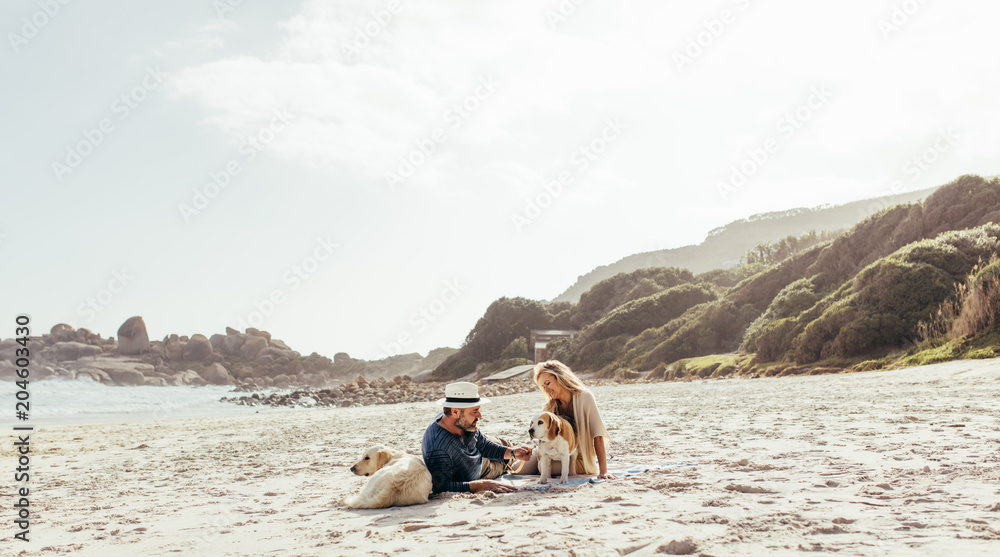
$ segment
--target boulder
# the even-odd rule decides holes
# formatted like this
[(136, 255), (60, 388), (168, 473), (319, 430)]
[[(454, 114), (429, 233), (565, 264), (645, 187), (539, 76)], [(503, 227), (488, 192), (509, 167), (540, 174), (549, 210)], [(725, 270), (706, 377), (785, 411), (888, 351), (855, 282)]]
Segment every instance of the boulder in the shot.
[(145, 380), (145, 386), (167, 386), (168, 384), (166, 379), (158, 377), (146, 377)]
[(51, 339), (54, 342), (60, 342), (73, 341), (77, 340), (77, 334), (73, 327), (65, 323), (61, 323), (53, 326), (50, 331)]
[(206, 380), (196, 372), (192, 370), (185, 370), (172, 377), (171, 384), (187, 386), (199, 386), (207, 384)]
[(102, 351), (100, 347), (75, 341), (73, 342), (58, 342), (51, 347), (56, 361), (74, 361), (84, 357), (101, 355)]
[(237, 335), (242, 334), (237, 330), (227, 326), (226, 329), (226, 335)]
[(239, 350), (240, 350), (247, 337), (246, 335), (236, 332), (238, 333), (227, 335), (223, 341), (222, 348), (222, 352), (228, 355), (234, 356), (239, 354)]
[(334, 363), (338, 364), (343, 363), (350, 363), (351, 359), (348, 353), (343, 352), (339, 352), (334, 355), (334, 360), (333, 358)]
[(170, 361), (181, 361), (184, 357), (184, 351), (186, 345), (177, 341), (166, 342), (163, 348), (164, 358)]
[(271, 340), (271, 334), (268, 332), (259, 330), (255, 328), (247, 328), (245, 332), (249, 336), (263, 337), (269, 341)]
[(225, 385), (233, 383), (233, 378), (222, 364), (218, 363), (214, 363), (204, 369), (201, 375), (209, 384), (218, 385)]
[(114, 382), (111, 378), (105, 371), (94, 368), (84, 368), (76, 370), (76, 379), (89, 379), (104, 384), (111, 384)]
[(287, 344), (282, 341), (278, 339), (269, 339), (270, 345), (279, 349), (284, 350), (291, 351), (291, 348)]
[(239, 351), (239, 356), (245, 358), (254, 358), (263, 350), (268, 347), (268, 340), (262, 336), (248, 336), (243, 343)]
[(77, 368), (78, 372), (95, 368), (105, 373), (110, 379), (112, 383), (119, 385), (144, 385), (145, 377), (153, 374), (155, 369), (153, 365), (141, 362), (104, 357), (86, 361), (86, 363)]
[(226, 336), (218, 334), (213, 334), (209, 339), (213, 349), (213, 351), (220, 352), (222, 351), (222, 346)]
[(281, 374), (273, 378), (272, 383), (274, 387), (282, 388), (286, 388), (290, 385), (291, 381), (289, 377), (285, 374)]
[(304, 367), (300, 360), (294, 360), (285, 365), (283, 369), (284, 374), (291, 376), (296, 375), (302, 372), (304, 369)]
[(295, 351), (280, 349), (272, 346), (264, 349), (259, 353), (258, 357), (270, 356), (276, 359), (281, 358), (297, 358), (301, 355)]
[(190, 361), (202, 361), (207, 359), (212, 355), (213, 351), (212, 345), (206, 336), (199, 334), (194, 334), (188, 341), (184, 349), (184, 359)]
[(146, 382), (146, 377), (140, 371), (132, 369), (126, 369), (112, 374), (110, 371), (109, 374), (115, 382), (116, 384), (123, 385), (144, 385)]
[(133, 316), (124, 322), (118, 330), (118, 351), (120, 354), (131, 355), (139, 354), (149, 349), (149, 338), (144, 321), (141, 316)]

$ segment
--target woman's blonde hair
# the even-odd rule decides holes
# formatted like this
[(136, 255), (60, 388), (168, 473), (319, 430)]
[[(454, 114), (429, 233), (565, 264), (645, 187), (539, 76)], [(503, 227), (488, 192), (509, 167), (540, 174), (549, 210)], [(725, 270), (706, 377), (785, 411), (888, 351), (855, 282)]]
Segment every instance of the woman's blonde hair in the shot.
[(575, 395), (587, 390), (586, 386), (568, 366), (557, 360), (549, 360), (536, 365), (533, 371), (534, 379), (535, 383), (546, 396), (547, 400), (544, 408), (547, 411), (554, 412), (556, 407), (556, 401), (551, 398), (545, 391), (540, 382), (539, 377), (541, 373), (548, 373), (553, 375), (560, 386)]

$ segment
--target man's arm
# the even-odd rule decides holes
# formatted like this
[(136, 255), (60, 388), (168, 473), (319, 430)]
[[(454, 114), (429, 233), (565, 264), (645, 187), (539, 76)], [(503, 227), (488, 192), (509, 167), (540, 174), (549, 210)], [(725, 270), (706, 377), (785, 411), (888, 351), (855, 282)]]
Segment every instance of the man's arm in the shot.
[(482, 456), (490, 460), (499, 461), (505, 460), (511, 458), (512, 453), (507, 452), (512, 451), (514, 447), (508, 447), (493, 442), (480, 432), (477, 431), (478, 438), (477, 441), (477, 446)]
[(424, 462), (432, 476), (433, 490), (436, 493), (445, 491), (462, 492), (471, 492), (469, 482), (461, 482), (453, 481), (453, 467), (451, 457), (446, 451), (440, 450), (435, 450), (424, 454)]

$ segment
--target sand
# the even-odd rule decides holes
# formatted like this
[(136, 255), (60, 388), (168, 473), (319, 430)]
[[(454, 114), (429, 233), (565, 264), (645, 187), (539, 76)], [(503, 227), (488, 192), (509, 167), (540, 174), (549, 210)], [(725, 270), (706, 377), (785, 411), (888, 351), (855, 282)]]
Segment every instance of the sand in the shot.
[[(379, 442), (416, 452), (424, 429), (438, 409), (431, 403), (312, 410), (203, 418), (172, 418), (119, 423), (48, 426), (34, 433), (32, 543), (13, 540), (14, 527), (8, 520), (0, 551), (3, 555), (358, 555), (475, 553), (485, 555), (650, 555), (658, 553), (724, 555), (783, 555), (817, 551), (842, 555), (997, 555), (1000, 547), (1000, 360), (950, 363), (895, 371), (820, 376), (604, 386), (593, 389), (613, 439), (611, 451), (620, 460), (638, 463), (693, 463), (605, 482), (507, 494), (446, 494), (420, 506), (354, 512), (336, 503), (365, 482), (346, 469), (367, 446)], [(499, 397), (484, 409), (484, 432), (524, 440), (528, 420), (542, 403), (541, 393)], [(2, 503), (10, 516), (13, 503), (6, 489)], [(3, 464), (8, 473), (13, 457), (8, 449)]]

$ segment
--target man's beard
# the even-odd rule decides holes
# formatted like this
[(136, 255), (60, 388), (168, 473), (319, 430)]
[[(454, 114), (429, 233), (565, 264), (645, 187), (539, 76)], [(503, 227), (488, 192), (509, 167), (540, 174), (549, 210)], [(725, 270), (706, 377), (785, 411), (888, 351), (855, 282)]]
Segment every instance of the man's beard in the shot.
[(457, 419), (455, 424), (458, 428), (471, 433), (477, 431), (477, 423), (478, 419), (475, 419), (470, 422), (465, 420), (465, 417)]

